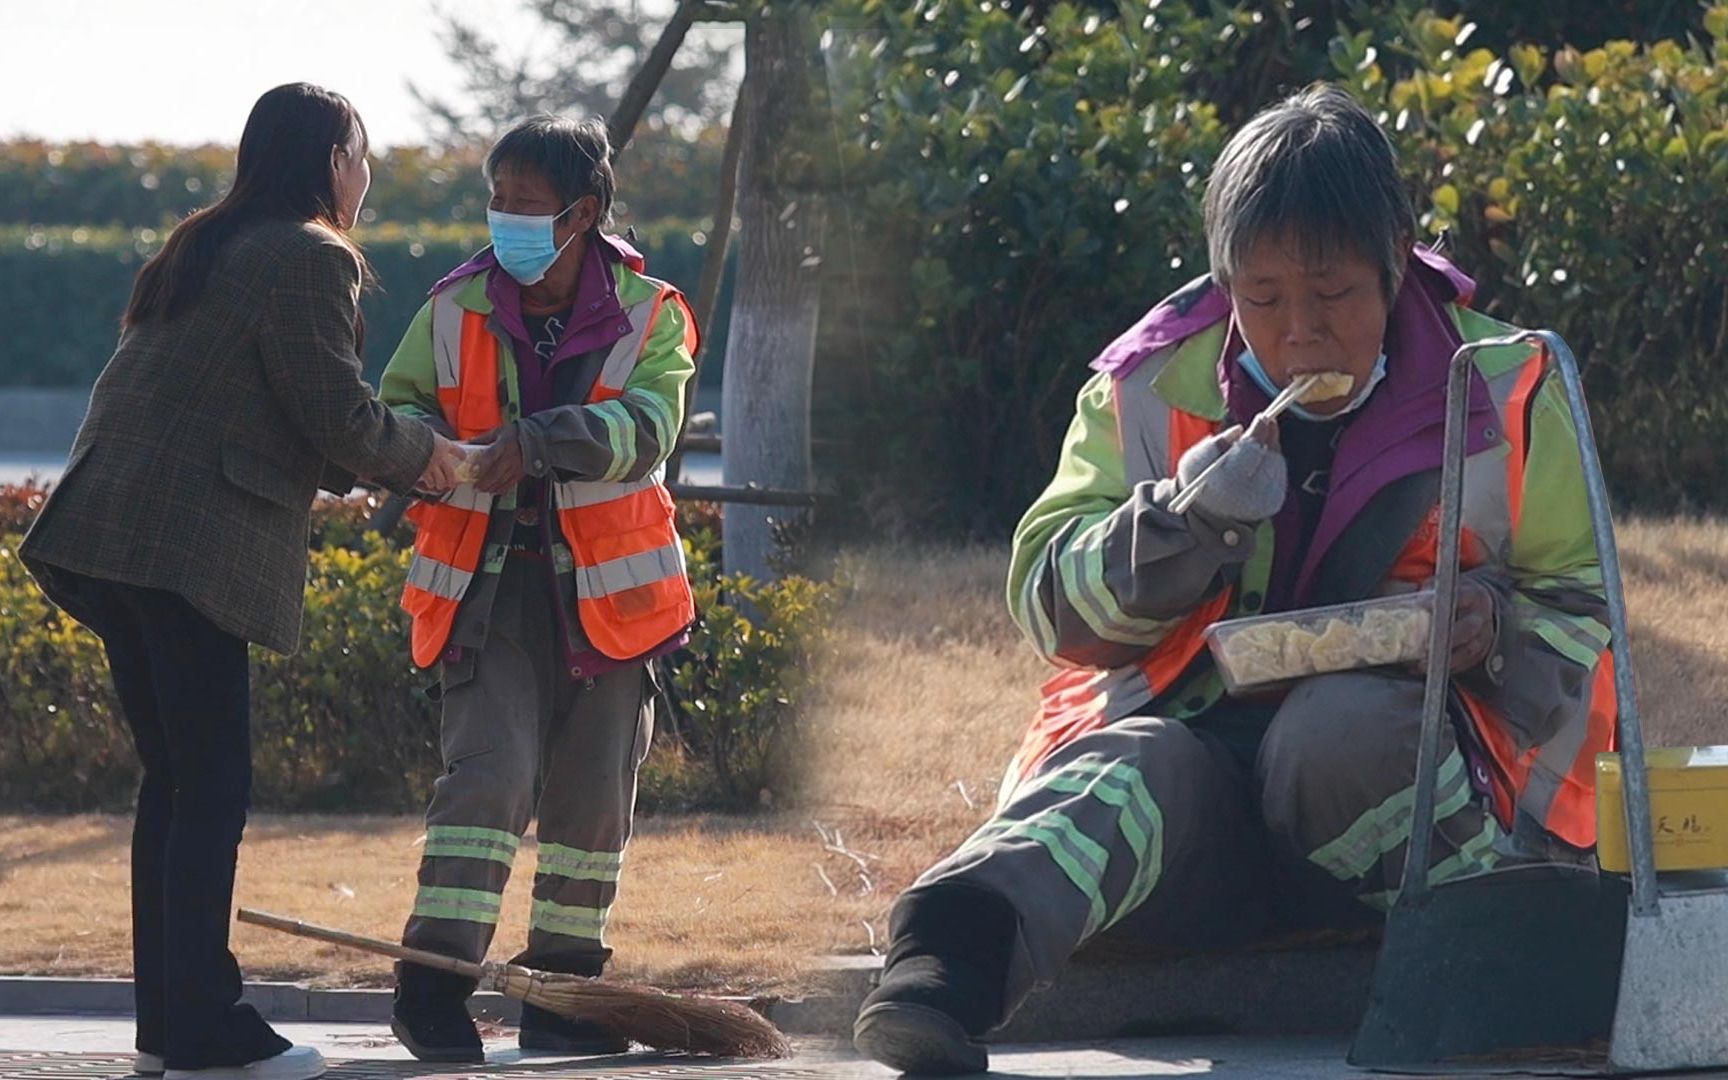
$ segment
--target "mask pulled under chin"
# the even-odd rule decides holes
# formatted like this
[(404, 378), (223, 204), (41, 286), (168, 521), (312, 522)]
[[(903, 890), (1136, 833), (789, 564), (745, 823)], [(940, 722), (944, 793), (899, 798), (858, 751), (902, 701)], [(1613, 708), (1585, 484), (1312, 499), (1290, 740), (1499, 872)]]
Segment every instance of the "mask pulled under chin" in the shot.
[[(1357, 410), (1363, 405), (1386, 374), (1387, 356), (1381, 351), (1370, 374), (1361, 387), (1344, 407), (1328, 414), (1315, 413), (1299, 404), (1289, 405), (1289, 412), (1305, 420), (1324, 423), (1336, 420)], [(1276, 398), (1281, 391), (1264, 368), (1252, 350), (1244, 350), (1238, 358), (1237, 362), (1269, 397)]]
[(555, 243), (553, 222), (570, 207), (558, 214), (548, 215), (511, 214), (488, 209), (487, 218), (494, 256), (502, 269), (521, 285), (528, 286), (538, 283), (576, 236), (572, 235), (562, 246)]

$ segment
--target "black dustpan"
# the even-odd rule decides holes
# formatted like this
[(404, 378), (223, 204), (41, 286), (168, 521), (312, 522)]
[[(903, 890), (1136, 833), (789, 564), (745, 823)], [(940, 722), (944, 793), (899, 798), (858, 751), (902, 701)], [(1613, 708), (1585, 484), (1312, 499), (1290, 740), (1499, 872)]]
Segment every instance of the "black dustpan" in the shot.
[[(1414, 1073), (1552, 1072), (1578, 1075), (1709, 1067), (1728, 1062), (1728, 962), (1719, 950), (1728, 943), (1728, 889), (1661, 896), (1655, 871), (1647, 785), (1620, 575), (1606, 493), (1575, 362), (1559, 336), (1544, 330), (1466, 344), (1451, 359), (1441, 487), (1441, 529), (1435, 603), (1410, 841), (1399, 896), (1390, 912), (1366, 1015), (1349, 1054), (1350, 1063), (1375, 1070)], [(1451, 623), (1457, 592), (1468, 380), (1477, 350), (1528, 343), (1543, 347), (1549, 367), (1561, 376), (1576, 430), (1611, 621), (1625, 804), (1633, 871), (1631, 882), (1578, 865), (1523, 865), (1434, 886), (1428, 880), (1441, 735), (1447, 702)]]
[(1396, 905), (1389, 916), (1366, 1017), (1350, 1050), (1350, 1063), (1376, 1069), (1442, 1071), (1467, 1065), (1477, 1069), (1499, 1057), (1506, 1062), (1593, 1061), (1606, 1048), (1614, 1021), (1627, 913), (1627, 890), (1616, 880), (1579, 867), (1537, 865), (1484, 874), (1431, 889), (1422, 899)]

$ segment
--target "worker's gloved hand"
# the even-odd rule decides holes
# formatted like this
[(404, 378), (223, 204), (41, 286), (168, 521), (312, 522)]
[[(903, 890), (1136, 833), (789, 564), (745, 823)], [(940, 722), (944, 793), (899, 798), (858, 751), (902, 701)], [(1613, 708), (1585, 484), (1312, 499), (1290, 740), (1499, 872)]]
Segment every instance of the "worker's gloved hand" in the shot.
[(1225, 459), (1201, 486), (1190, 508), (1208, 516), (1241, 522), (1257, 522), (1273, 516), (1283, 504), (1287, 491), (1287, 465), (1278, 448), (1278, 428), (1275, 420), (1258, 420), (1245, 436), (1240, 424), (1201, 441), (1184, 453), (1177, 466), (1178, 492), (1187, 488), (1203, 471), (1221, 456)]
[(514, 489), (527, 474), (515, 422), (478, 436), (471, 441), (485, 446), (474, 465), (476, 476), (474, 483), (479, 490), (495, 495)]
[[(1455, 674), (1469, 671), (1486, 661), (1498, 638), (1499, 617), (1494, 595), (1489, 586), (1471, 576), (1462, 576), (1459, 582), (1451, 639), (1450, 671)], [(1426, 674), (1427, 659), (1426, 655), (1411, 666), (1419, 674)], [(1434, 588), (1434, 580), (1430, 578), (1424, 587), (1430, 589)]]

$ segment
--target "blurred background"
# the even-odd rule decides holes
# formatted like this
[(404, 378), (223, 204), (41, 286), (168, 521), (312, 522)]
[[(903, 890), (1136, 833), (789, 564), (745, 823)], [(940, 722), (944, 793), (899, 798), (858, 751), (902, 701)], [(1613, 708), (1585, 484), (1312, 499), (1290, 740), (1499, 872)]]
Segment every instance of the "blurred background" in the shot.
[[(486, 242), (484, 211), (488, 192), (478, 167), (493, 138), (514, 120), (537, 111), (607, 114), (657, 39), (675, 0), (468, 0), (458, 3), (411, 0), (224, 3), (217, 0), (81, 0), (67, 4), (9, 5), (4, 21), (16, 56), (0, 70), (0, 325), (8, 328), (0, 356), (0, 482), (58, 475), (93, 381), (111, 352), (133, 275), (179, 217), (213, 200), (231, 182), (234, 146), (255, 98), (285, 81), (312, 81), (348, 96), (367, 123), (374, 151), (374, 178), (359, 233), (382, 286), (366, 297), (366, 365), (375, 380), (431, 284)], [(694, 293), (718, 184), (725, 121), (742, 71), (742, 26), (708, 23), (693, 29), (643, 119), (620, 171), (619, 231), (632, 228), (653, 272)], [(697, 408), (716, 411), (727, 322), (725, 302), (709, 335), (710, 364)], [(698, 452), (686, 462), (695, 476), (717, 479), (718, 457)]]

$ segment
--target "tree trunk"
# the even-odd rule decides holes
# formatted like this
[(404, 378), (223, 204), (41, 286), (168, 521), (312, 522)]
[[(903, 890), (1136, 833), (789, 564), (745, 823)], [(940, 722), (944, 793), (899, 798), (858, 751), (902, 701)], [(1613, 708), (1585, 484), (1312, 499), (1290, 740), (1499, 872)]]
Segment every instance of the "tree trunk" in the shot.
[[(746, 91), (743, 98), (745, 128), (739, 180), (740, 249), (723, 383), (723, 465), (725, 482), (804, 491), (810, 488), (810, 400), (819, 300), (819, 272), (823, 216), (808, 183), (801, 183), (799, 157), (807, 162), (813, 115), (809, 25), (794, 4), (778, 4), (751, 18), (746, 27)], [(725, 512), (723, 534), (725, 571), (771, 581), (776, 524), (794, 519), (800, 512), (733, 504)]]

